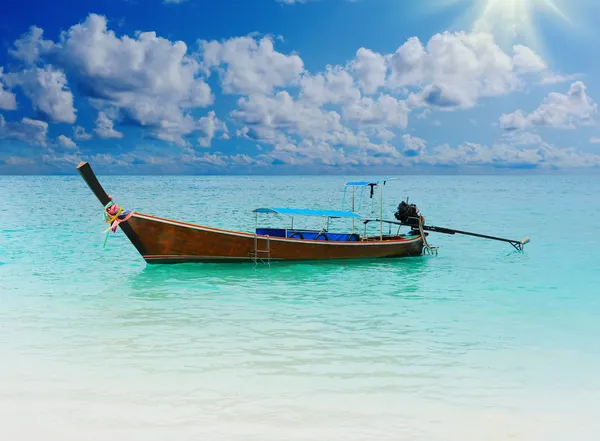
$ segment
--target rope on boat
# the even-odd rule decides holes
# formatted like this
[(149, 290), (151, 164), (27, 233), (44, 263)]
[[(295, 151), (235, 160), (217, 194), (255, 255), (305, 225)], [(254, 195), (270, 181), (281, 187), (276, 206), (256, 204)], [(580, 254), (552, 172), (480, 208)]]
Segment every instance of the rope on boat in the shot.
[(114, 234), (118, 226), (121, 222), (125, 222), (135, 213), (132, 211), (124, 211), (122, 207), (118, 206), (112, 199), (110, 195), (108, 195), (111, 201), (105, 205), (104, 209), (103, 214), (104, 221), (110, 225), (109, 228), (104, 231), (106, 234), (103, 246), (105, 248), (111, 229)]
[(434, 247), (430, 246), (427, 240), (427, 238), (423, 228), (424, 222), (424, 218), (423, 216), (419, 216), (419, 231), (423, 240), (424, 250), (426, 250), (427, 254), (433, 255), (437, 255), (438, 253), (438, 248), (440, 247)]

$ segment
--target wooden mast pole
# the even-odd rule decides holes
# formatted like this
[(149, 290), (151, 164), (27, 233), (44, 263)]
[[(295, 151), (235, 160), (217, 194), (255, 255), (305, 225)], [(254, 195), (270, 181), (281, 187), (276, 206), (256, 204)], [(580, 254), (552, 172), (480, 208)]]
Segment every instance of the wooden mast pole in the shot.
[(380, 239), (382, 242), (383, 238), (383, 219), (382, 212), (383, 192), (383, 185), (381, 185), (380, 192)]
[[(355, 210), (355, 188), (356, 187), (352, 186), (352, 210), (353, 214)], [(352, 219), (352, 234), (354, 234), (355, 226), (355, 221), (353, 217)]]

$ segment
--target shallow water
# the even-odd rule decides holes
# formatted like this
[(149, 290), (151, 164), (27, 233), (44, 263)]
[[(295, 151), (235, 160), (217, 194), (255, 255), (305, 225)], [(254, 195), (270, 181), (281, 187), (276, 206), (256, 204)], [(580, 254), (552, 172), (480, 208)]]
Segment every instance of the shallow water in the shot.
[[(440, 256), (366, 262), (279, 264), (269, 266), (192, 264), (168, 266), (147, 266), (121, 232), (109, 238), (105, 250), (101, 207), (80, 178), (74, 177), (0, 177), (0, 386), (0, 439), (91, 440), (171, 439), (282, 440), (596, 440), (600, 429), (596, 411), (600, 408), (600, 287), (599, 207), (600, 176), (519, 176), (403, 177), (386, 185), (384, 212), (391, 218), (398, 202), (408, 196), (423, 210), (428, 223), (517, 238), (530, 234), (532, 241), (521, 254), (508, 245), (467, 237), (432, 235), (429, 241), (440, 246)], [(125, 208), (171, 218), (248, 231), (255, 225), (251, 210), (259, 206), (340, 207), (342, 177), (100, 177), (107, 190)], [(276, 226), (276, 218), (262, 217)]]

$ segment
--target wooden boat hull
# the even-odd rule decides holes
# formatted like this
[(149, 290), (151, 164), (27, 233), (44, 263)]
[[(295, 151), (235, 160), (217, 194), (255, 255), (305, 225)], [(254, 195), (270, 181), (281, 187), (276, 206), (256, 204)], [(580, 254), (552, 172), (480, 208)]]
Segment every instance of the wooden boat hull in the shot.
[[(331, 242), (315, 240), (300, 240), (256, 235), (249, 233), (229, 231), (160, 218), (136, 212), (127, 223), (136, 238), (132, 241), (146, 262), (150, 264), (167, 264), (193, 262), (219, 262), (223, 263), (246, 262), (253, 262), (258, 259), (276, 261), (336, 260), (343, 259), (395, 258), (422, 255), (423, 241), (420, 236), (406, 238), (400, 237), (382, 241), (346, 242)], [(264, 251), (257, 254), (256, 249)]]
[[(350, 242), (294, 239), (281, 237), (271, 237), (242, 232), (225, 230), (160, 218), (140, 213), (134, 213), (118, 225), (148, 264), (168, 264), (192, 262), (225, 263), (267, 261), (290, 261), (393, 258), (422, 255), (423, 238), (419, 236), (405, 236)], [(82, 161), (77, 168), (80, 174), (103, 206), (112, 204), (112, 198), (105, 192), (88, 163)]]

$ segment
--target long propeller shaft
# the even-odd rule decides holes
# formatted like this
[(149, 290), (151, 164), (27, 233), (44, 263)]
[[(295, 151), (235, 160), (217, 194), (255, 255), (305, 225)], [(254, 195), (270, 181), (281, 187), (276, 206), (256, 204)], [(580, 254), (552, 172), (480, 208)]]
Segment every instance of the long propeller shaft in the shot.
[[(509, 243), (517, 250), (522, 251), (525, 245), (530, 242), (529, 236), (521, 240), (521, 241), (476, 233), (443, 227), (424, 225), (422, 227), (424, 231), (434, 232), (444, 234), (453, 235), (458, 234), (481, 238)], [(380, 219), (367, 219), (362, 221), (366, 223), (373, 222), (381, 222), (396, 225), (403, 225), (410, 226), (414, 228), (418, 228), (420, 220), (417, 218), (409, 218), (408, 222), (400, 222), (385, 220), (381, 221)]]
[(527, 237), (520, 241), (509, 239), (493, 236), (470, 232), (459, 230), (442, 227), (424, 225), (422, 230), (428, 231), (451, 235), (458, 234), (470, 236), (492, 240), (500, 241), (509, 243), (518, 250), (522, 252), (524, 245), (530, 242), (530, 238)]

